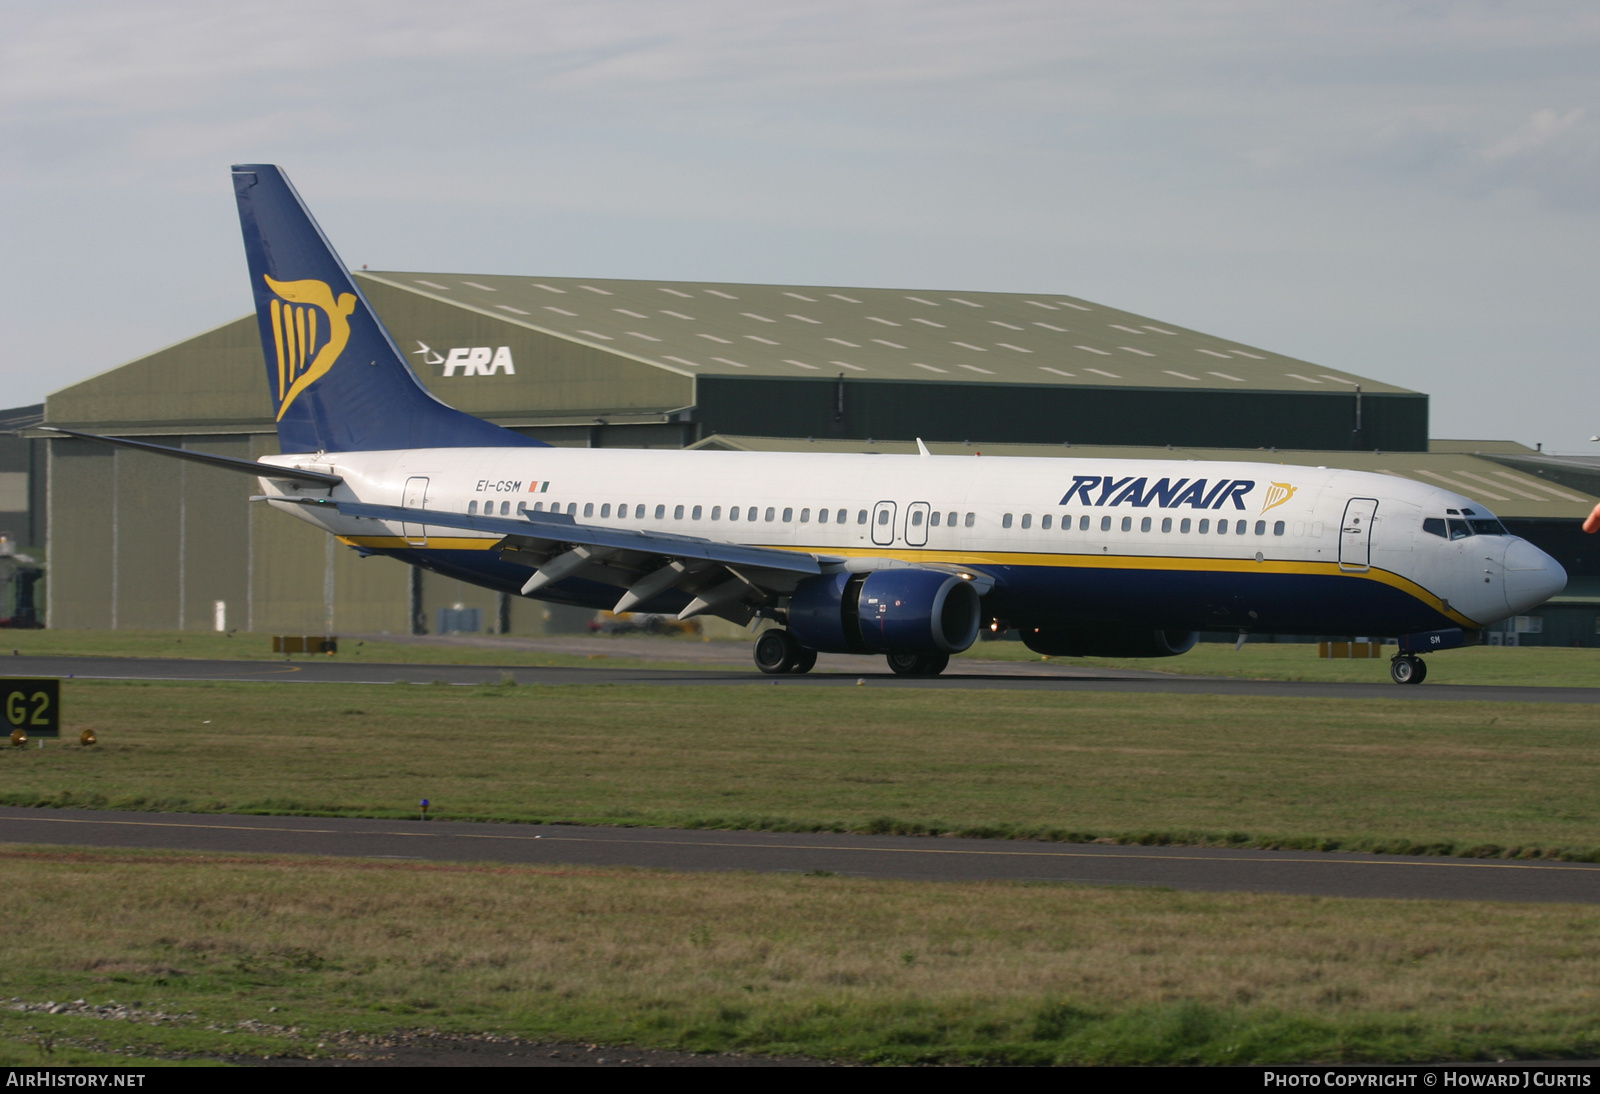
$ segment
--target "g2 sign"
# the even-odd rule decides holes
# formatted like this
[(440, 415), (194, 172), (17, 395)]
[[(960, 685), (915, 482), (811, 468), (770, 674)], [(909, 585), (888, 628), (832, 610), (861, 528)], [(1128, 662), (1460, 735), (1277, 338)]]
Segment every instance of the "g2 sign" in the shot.
[(0, 678), (0, 714), (3, 714), (6, 733), (20, 729), (30, 738), (57, 738), (60, 734), (59, 679)]

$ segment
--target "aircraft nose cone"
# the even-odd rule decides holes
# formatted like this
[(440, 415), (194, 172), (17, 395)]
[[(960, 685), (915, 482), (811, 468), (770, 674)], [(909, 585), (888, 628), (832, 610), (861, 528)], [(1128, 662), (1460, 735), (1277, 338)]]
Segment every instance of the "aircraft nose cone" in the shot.
[(1505, 593), (1508, 608), (1512, 614), (1520, 613), (1538, 605), (1561, 591), (1567, 584), (1567, 574), (1558, 562), (1530, 543), (1521, 539), (1514, 539), (1506, 551), (1504, 566)]

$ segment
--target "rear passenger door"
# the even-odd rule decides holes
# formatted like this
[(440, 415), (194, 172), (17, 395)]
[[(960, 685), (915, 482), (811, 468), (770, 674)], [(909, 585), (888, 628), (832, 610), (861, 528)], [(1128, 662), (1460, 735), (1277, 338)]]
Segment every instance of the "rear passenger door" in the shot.
[[(420, 509), (425, 508), (429, 477), (415, 476), (408, 479), (405, 486), (402, 503), (405, 508)], [(422, 547), (427, 545), (427, 533), (426, 526), (412, 523), (402, 523), (402, 534), (409, 545)]]

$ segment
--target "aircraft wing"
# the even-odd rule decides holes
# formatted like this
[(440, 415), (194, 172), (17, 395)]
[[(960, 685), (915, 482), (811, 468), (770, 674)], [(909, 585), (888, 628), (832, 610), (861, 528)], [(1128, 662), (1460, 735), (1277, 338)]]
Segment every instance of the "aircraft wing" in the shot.
[(269, 500), (335, 508), (341, 515), (380, 521), (503, 535), (499, 548), (503, 558), (535, 570), (521, 591), (527, 596), (570, 576), (617, 585), (622, 592), (614, 611), (623, 612), (675, 588), (694, 597), (678, 616), (683, 620), (705, 612), (746, 623), (766, 601), (790, 593), (803, 578), (820, 575), (824, 564), (845, 561), (797, 551), (726, 543), (696, 537), (579, 524), (571, 515), (532, 511), (519, 518), (484, 516), (321, 498), (272, 496)]

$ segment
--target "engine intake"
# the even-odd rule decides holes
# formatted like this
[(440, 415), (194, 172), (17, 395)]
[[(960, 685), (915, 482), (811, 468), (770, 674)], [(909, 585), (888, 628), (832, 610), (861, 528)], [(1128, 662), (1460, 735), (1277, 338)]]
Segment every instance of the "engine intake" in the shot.
[(908, 651), (949, 654), (964, 651), (975, 641), (981, 620), (980, 597), (971, 583), (959, 577), (939, 571), (910, 568), (899, 568), (860, 574), (837, 574), (808, 579), (797, 587), (788, 606), (789, 631), (802, 646), (824, 652), (866, 652)]

